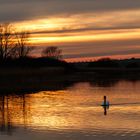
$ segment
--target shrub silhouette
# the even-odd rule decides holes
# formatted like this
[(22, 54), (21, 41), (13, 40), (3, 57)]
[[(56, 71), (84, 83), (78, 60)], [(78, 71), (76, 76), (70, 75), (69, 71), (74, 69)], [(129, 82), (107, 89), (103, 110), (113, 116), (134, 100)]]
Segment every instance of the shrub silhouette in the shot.
[(140, 68), (140, 64), (137, 62), (129, 62), (126, 66), (126, 68)]
[(109, 67), (119, 67), (119, 62), (118, 64), (117, 60), (115, 60), (108, 58), (102, 58), (94, 62), (89, 63), (89, 67), (106, 67), (104, 68)]
[(62, 54), (62, 50), (55, 46), (48, 46), (50, 47), (46, 47), (42, 52), (42, 57), (45, 57), (57, 59), (61, 59), (62, 57), (61, 52)]

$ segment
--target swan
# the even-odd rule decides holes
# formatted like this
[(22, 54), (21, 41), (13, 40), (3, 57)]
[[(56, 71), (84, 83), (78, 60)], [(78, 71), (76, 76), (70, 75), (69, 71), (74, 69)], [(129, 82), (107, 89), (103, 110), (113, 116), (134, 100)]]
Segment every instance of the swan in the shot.
[(109, 101), (104, 102), (103, 100), (102, 105), (103, 106), (109, 106), (110, 105)]
[(104, 96), (104, 101), (103, 101), (101, 106), (109, 106), (110, 104), (108, 103), (110, 102), (106, 100), (106, 96)]

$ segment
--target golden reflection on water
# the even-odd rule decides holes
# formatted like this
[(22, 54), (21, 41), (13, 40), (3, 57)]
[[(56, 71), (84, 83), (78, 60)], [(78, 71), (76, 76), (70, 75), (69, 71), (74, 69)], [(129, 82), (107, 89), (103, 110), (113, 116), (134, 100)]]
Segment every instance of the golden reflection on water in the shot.
[[(130, 131), (134, 131), (140, 133), (140, 123), (139, 119), (140, 115), (140, 102), (139, 104), (140, 99), (139, 88), (140, 82), (134, 83), (124, 81), (119, 83), (112, 87), (100, 87), (96, 85), (89, 83), (82, 83), (76, 84), (70, 87), (65, 90), (55, 91), (45, 91), (37, 93), (32, 94), (18, 95), (4, 95), (0, 97), (0, 131), (12, 131), (16, 127), (23, 127), (34, 130), (66, 130), (64, 131), (71, 130), (82, 130), (84, 131), (89, 130), (93, 131), (97, 130), (106, 131), (108, 130), (113, 131), (125, 130)], [(99, 105), (102, 103), (102, 99), (105, 94), (108, 98), (112, 105), (107, 111), (107, 116), (104, 115), (104, 109)]]

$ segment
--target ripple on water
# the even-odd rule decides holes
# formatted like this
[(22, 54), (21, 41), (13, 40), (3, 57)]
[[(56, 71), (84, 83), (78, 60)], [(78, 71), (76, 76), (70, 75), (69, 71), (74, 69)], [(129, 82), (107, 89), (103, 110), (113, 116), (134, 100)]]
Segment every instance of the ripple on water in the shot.
[[(140, 104), (138, 104), (140, 100), (140, 96), (139, 92), (140, 82), (134, 84), (130, 82), (124, 82), (124, 81), (110, 87), (101, 87), (93, 84), (85, 83), (79, 83), (77, 86), (76, 84), (69, 88), (59, 91), (47, 91), (31, 94), (21, 96), (7, 95), (0, 99), (0, 122), (2, 131), (6, 131), (10, 129), (12, 133), (20, 130), (20, 133), (15, 133), (12, 135), (16, 136), (21, 133), (24, 138), (29, 140), (28, 135), (27, 136), (29, 129), (33, 135), (42, 136), (42, 132), (44, 135), (43, 140), (94, 140), (98, 140), (102, 139), (109, 140), (139, 140), (140, 134)], [(104, 109), (100, 105), (102, 102), (104, 95), (107, 95), (107, 99), (113, 104), (110, 108), (106, 110), (108, 114), (104, 115)], [(26, 128), (24, 130), (19, 128)]]

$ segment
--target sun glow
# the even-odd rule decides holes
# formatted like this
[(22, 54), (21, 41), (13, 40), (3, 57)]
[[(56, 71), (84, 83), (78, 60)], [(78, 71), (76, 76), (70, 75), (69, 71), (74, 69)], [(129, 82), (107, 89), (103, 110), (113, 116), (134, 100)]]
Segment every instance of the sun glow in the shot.
[(69, 28), (70, 26), (74, 25), (75, 21), (74, 23), (75, 20), (70, 18), (51, 18), (47, 19), (36, 19), (29, 21), (19, 22), (14, 24), (15, 26), (15, 28), (16, 26), (18, 30), (23, 30), (21, 29), (27, 30), (31, 32), (39, 31), (43, 31), (45, 30), (50, 31), (61, 30), (65, 28)]
[(140, 29), (138, 29), (134, 32), (135, 31), (130, 31), (129, 33), (129, 30), (126, 34), (125, 32), (119, 33), (110, 33), (102, 34), (94, 35), (94, 33), (88, 34), (88, 33), (84, 35), (74, 36), (66, 36), (47, 37), (49, 36), (45, 37), (46, 36), (42, 37), (31, 37), (30, 40), (32, 43), (53, 43), (53, 42), (57, 43), (64, 42), (64, 43), (69, 42), (78, 42), (93, 41), (111, 40), (119, 40), (132, 39), (136, 39), (140, 38)]
[[(93, 47), (97, 47), (94, 44), (98, 42), (106, 42), (110, 41), (110, 44), (104, 47), (104, 50), (109, 50), (108, 46), (113, 47), (112, 48), (112, 52), (114, 47), (114, 43), (112, 43), (112, 46), (111, 45), (111, 42), (125, 42), (120, 46), (127, 46), (126, 51), (130, 47), (133, 49), (135, 45), (139, 46), (138, 41), (140, 38), (140, 27), (138, 23), (140, 22), (140, 19), (138, 18), (140, 14), (140, 10), (121, 10), (119, 11), (110, 11), (102, 13), (98, 12), (92, 13), (86, 13), (74, 14), (70, 16), (66, 15), (55, 16), (39, 19), (35, 19), (28, 21), (24, 21), (15, 23), (14, 25), (19, 31), (22, 30), (29, 31), (31, 34), (29, 41), (32, 45), (37, 46), (41, 46), (54, 45), (59, 46), (57, 45), (66, 46), (71, 44), (75, 45), (78, 44), (78, 46), (86, 45), (85, 47), (89, 46), (85, 44), (88, 42), (92, 42), (93, 43)], [(66, 50), (70, 50), (69, 52), (63, 51), (67, 54), (73, 53), (71, 48)], [(137, 44), (133, 41), (137, 40)], [(130, 45), (128, 45), (128, 40), (130, 43)], [(101, 44), (102, 47), (105, 44)], [(132, 45), (131, 46), (131, 42), (133, 42)], [(79, 54), (80, 52), (79, 48), (77, 48), (79, 50)]]
[[(138, 18), (137, 18), (140, 14), (140, 10), (130, 10), (132, 11), (127, 11), (111, 12), (102, 14), (98, 13), (92, 14), (94, 13), (81, 14), (77, 15), (69, 16), (51, 17), (46, 19), (34, 19), (34, 20), (15, 23), (15, 28), (16, 26), (18, 31), (23, 29), (28, 31), (32, 33), (32, 35), (30, 41), (35, 44), (42, 43), (64, 42), (79, 42), (95, 40), (108, 40), (129, 39), (140, 38), (140, 28), (137, 28), (137, 25), (134, 26), (134, 29), (130, 23), (136, 23), (140, 22)], [(125, 15), (125, 20), (124, 18)]]

